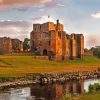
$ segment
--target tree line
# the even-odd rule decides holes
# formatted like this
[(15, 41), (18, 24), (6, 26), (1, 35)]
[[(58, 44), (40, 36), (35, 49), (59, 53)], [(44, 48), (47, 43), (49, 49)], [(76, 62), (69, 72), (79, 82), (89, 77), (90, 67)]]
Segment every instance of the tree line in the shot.
[(93, 51), (93, 55), (99, 58), (100, 58), (100, 48), (94, 48)]
[(100, 92), (100, 84), (99, 83), (96, 83), (92, 85), (91, 83), (88, 88), (89, 88), (89, 93)]

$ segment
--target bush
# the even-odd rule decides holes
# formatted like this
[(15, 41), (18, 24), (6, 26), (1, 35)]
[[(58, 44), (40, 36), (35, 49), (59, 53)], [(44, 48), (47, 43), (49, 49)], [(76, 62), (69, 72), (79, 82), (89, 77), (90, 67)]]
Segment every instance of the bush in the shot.
[(93, 55), (99, 58), (100, 58), (100, 50), (98, 48), (94, 48), (93, 51)]
[(99, 92), (100, 90), (100, 84), (98, 83), (96, 83), (92, 85), (90, 83), (89, 87), (89, 91), (90, 93), (95, 92)]

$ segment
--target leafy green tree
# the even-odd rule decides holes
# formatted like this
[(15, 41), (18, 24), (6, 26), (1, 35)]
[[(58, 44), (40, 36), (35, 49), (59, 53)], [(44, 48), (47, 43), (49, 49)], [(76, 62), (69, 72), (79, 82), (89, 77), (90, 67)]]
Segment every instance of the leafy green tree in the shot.
[(100, 58), (100, 50), (98, 53), (98, 57)]
[(89, 50), (93, 51), (93, 55), (99, 58), (100, 58), (100, 48), (92, 48)]
[(91, 93), (95, 90), (94, 89), (93, 85), (90, 84), (88, 88), (90, 93)]
[(24, 51), (28, 51), (30, 48), (30, 39), (26, 38), (25, 38), (23, 43), (23, 47)]
[(84, 50), (85, 52), (89, 51), (86, 47)]
[(89, 87), (89, 91), (90, 93), (93, 92), (99, 92), (100, 90), (100, 84), (98, 83), (96, 83), (92, 85), (90, 83)]

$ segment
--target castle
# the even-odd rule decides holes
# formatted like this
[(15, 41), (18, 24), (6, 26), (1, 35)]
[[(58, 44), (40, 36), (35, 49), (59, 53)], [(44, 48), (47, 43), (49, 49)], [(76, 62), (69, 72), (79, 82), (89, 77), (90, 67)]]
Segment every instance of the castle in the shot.
[(63, 24), (59, 23), (59, 21), (58, 19), (56, 24), (52, 23), (54, 22), (49, 22), (41, 24), (33, 24), (33, 30), (30, 35), (31, 51), (36, 53), (37, 55), (53, 57), (60, 60), (60, 59), (65, 60), (63, 59), (67, 59), (71, 58), (69, 59), (81, 58), (81, 59), (83, 58), (84, 50), (84, 38), (83, 34), (77, 34), (71, 33), (73, 34), (69, 35), (64, 31), (64, 27)]
[(10, 53), (15, 52), (22, 52), (23, 50), (23, 42), (18, 39), (12, 39), (8, 37), (1, 37), (0, 40), (0, 54)]

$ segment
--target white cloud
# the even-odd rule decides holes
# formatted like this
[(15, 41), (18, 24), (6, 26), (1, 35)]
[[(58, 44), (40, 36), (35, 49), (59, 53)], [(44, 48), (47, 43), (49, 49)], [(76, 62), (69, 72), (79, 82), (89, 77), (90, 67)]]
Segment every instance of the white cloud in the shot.
[(41, 12), (45, 11), (45, 9), (42, 9), (42, 8), (38, 10)]
[(37, 17), (32, 19), (33, 24), (34, 23), (38, 23), (42, 24), (43, 23), (51, 21), (49, 22), (55, 22), (55, 18), (53, 18), (48, 15), (48, 16)]
[(13, 38), (17, 38), (22, 40), (27, 37), (28, 38), (30, 38), (30, 32), (31, 32), (33, 28), (32, 28), (34, 23), (44, 23), (49, 21), (53, 21), (54, 22), (55, 21), (54, 18), (50, 18), (52, 17), (48, 18), (48, 16), (41, 16), (43, 17), (34, 18), (31, 20), (25, 21), (19, 20), (21, 21), (16, 21), (6, 20), (8, 21), (1, 20), (0, 23), (0, 37), (4, 37), (4, 36)]
[(59, 3), (55, 5), (59, 6), (57, 7), (64, 7), (66, 5), (60, 4)]
[(100, 12), (97, 12), (91, 15), (91, 16), (96, 19), (99, 19), (100, 17)]
[(48, 3), (48, 4), (54, 1), (52, 0), (0, 0), (0, 10), (7, 10), (7, 8), (14, 6), (16, 6), (16, 8), (22, 7), (26, 7), (34, 4), (35, 5), (36, 3), (36, 5), (40, 4), (44, 4), (44, 5)]
[(52, 2), (52, 0), (41, 0), (40, 3), (47, 3)]
[(90, 34), (92, 35), (87, 34), (85, 37), (86, 47), (92, 47), (99, 46), (100, 44), (100, 38), (99, 40), (100, 35), (95, 35), (97, 34), (94, 35)]
[(6, 21), (2, 20), (1, 22), (0, 20), (0, 37), (5, 37), (3, 36), (14, 38), (18, 38), (22, 40), (26, 37), (28, 37), (29, 39), (30, 34), (31, 29), (32, 31), (32, 23), (28, 21), (8, 21), (10, 20)]

